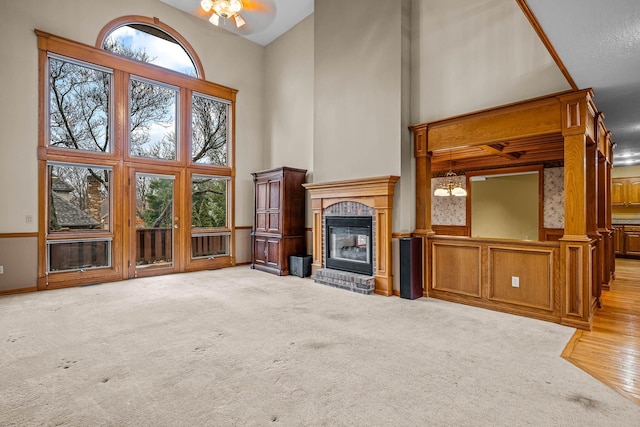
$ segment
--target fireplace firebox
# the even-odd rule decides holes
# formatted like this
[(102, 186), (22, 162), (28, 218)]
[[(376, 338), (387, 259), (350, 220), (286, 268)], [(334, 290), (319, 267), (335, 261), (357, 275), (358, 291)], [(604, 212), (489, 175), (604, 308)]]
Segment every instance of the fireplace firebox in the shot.
[(326, 267), (339, 270), (368, 275), (372, 276), (373, 272), (372, 251), (373, 251), (372, 228), (372, 217), (364, 216), (325, 216), (325, 230), (326, 238), (325, 246), (326, 256)]

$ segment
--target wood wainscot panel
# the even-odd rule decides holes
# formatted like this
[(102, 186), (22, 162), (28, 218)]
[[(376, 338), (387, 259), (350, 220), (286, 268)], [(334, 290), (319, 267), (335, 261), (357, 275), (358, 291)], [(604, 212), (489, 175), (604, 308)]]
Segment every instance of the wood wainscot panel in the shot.
[[(504, 239), (472, 238), (448, 236), (429, 236), (428, 241), (430, 266), (426, 271), (431, 273), (427, 296), (470, 305), (525, 316), (558, 323), (562, 323), (561, 286), (560, 242), (521, 241)], [(518, 277), (519, 288), (512, 287), (512, 277)]]
[(433, 242), (431, 250), (432, 256), (432, 281), (430, 286), (432, 290), (444, 291), (469, 296), (481, 298), (481, 246), (471, 243)]
[(554, 311), (554, 291), (555, 287), (554, 272), (555, 252), (553, 248), (543, 249), (528, 249), (488, 246), (488, 271), (489, 300), (503, 302), (550, 311)]
[(467, 226), (445, 225), (432, 225), (432, 229), (436, 235), (462, 236), (469, 236), (469, 229)]
[(541, 231), (541, 237), (543, 241), (558, 241), (563, 237), (564, 233), (564, 229), (558, 228), (559, 229), (553, 228), (543, 228)]

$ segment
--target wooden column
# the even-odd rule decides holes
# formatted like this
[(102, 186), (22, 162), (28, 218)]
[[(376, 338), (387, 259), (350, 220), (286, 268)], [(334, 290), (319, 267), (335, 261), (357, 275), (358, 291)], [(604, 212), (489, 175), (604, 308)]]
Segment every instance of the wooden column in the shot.
[(561, 324), (589, 330), (592, 314), (592, 238), (587, 235), (590, 230), (587, 213), (588, 203), (587, 181), (591, 172), (587, 173), (587, 165), (594, 165), (588, 161), (587, 139), (593, 135), (595, 109), (591, 101), (592, 93), (588, 91), (575, 93), (559, 97), (562, 110), (562, 131), (564, 139), (564, 175), (565, 201), (564, 212), (565, 220), (564, 235), (560, 240), (561, 262), (561, 303), (562, 307)]
[(598, 200), (598, 155), (596, 143), (587, 138), (586, 157), (586, 202), (587, 235), (591, 238), (594, 246), (592, 249), (592, 295), (598, 307), (600, 306), (601, 286), (601, 275), (603, 255), (604, 255), (602, 237), (598, 231), (598, 209), (599, 205)]
[(608, 142), (610, 135), (604, 124), (604, 114), (598, 112), (597, 119), (597, 230), (601, 238), (600, 264), (600, 277), (601, 289), (608, 290), (611, 278), (612, 266), (611, 264), (614, 259), (613, 234), (613, 229), (611, 225), (611, 205), (610, 192), (611, 168)]
[(432, 232), (431, 227), (431, 156), (427, 149), (427, 126), (415, 127), (410, 129), (414, 132), (414, 151), (416, 175), (416, 228), (414, 234), (421, 235), (425, 235)]
[(611, 132), (607, 130), (605, 143), (606, 151), (606, 179), (605, 183), (607, 196), (605, 220), (607, 229), (609, 230), (610, 240), (609, 238), (610, 248), (608, 252), (610, 260), (609, 259), (610, 281), (615, 279), (615, 249), (613, 241), (614, 237), (614, 230), (612, 222), (612, 188), (611, 184), (612, 180), (611, 172), (613, 161), (613, 146), (614, 144), (611, 138)]
[(323, 228), (322, 217), (322, 199), (311, 199), (312, 213), (312, 233), (313, 237), (312, 250), (312, 276), (315, 275), (315, 271), (323, 267), (323, 239), (322, 232)]
[(379, 207), (375, 209), (376, 223), (376, 251), (375, 292), (382, 295), (389, 296), (393, 295), (392, 274), (392, 208), (393, 198), (389, 201), (382, 201), (375, 204)]
[(414, 136), (414, 152), (416, 176), (416, 186), (415, 190), (416, 208), (416, 226), (412, 236), (422, 238), (422, 252), (423, 292), (426, 297), (430, 277), (430, 269), (428, 268), (430, 256), (429, 250), (428, 237), (435, 234), (432, 229), (431, 216), (431, 179), (432, 175), (431, 168), (431, 154), (428, 150), (428, 125), (419, 125), (410, 128)]

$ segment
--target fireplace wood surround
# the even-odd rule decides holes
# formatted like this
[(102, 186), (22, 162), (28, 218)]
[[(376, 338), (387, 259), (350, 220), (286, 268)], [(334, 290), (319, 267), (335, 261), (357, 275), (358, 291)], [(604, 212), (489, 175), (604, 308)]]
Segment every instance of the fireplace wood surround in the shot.
[(394, 189), (399, 177), (395, 176), (382, 176), (378, 177), (318, 183), (308, 183), (303, 185), (310, 193), (313, 215), (313, 252), (312, 275), (319, 269), (325, 267), (323, 256), (323, 213), (326, 208), (341, 202), (357, 202), (373, 208), (375, 217), (375, 256), (376, 262), (374, 274), (375, 282), (375, 293), (387, 296), (393, 295), (392, 267), (392, 256), (391, 252), (392, 240), (392, 214)]

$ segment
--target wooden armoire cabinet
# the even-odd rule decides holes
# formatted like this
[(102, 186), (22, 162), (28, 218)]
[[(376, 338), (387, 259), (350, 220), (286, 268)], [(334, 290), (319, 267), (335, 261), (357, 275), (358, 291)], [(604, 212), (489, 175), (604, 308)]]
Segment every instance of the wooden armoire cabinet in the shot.
[(252, 268), (280, 275), (289, 275), (289, 256), (306, 254), (305, 231), (305, 188), (301, 185), (305, 182), (306, 170), (284, 167), (274, 169), (252, 173), (255, 187), (255, 204), (254, 227), (252, 235)]

